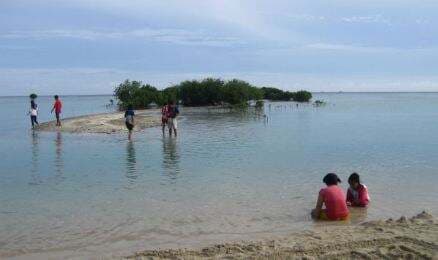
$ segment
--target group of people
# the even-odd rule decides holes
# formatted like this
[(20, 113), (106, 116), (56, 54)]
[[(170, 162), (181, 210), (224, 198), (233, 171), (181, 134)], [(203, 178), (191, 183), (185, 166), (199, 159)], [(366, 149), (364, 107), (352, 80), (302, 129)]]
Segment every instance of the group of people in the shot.
[(339, 177), (334, 173), (329, 173), (323, 178), (323, 182), (328, 186), (320, 190), (315, 209), (312, 210), (311, 215), (314, 219), (325, 220), (346, 220), (349, 216), (349, 211), (348, 207), (367, 207), (370, 201), (367, 187), (361, 183), (359, 173), (352, 173), (348, 180), (349, 186), (346, 197), (341, 187), (337, 186), (341, 181)]
[[(31, 98), (31, 106), (28, 114), (30, 115), (32, 128), (36, 128), (34, 127), (39, 125), (37, 117), (38, 117), (38, 106), (36, 103), (35, 98)], [(51, 110), (51, 113), (55, 112), (56, 120), (56, 126), (61, 126), (61, 121), (60, 116), (62, 108), (62, 103), (58, 95), (55, 95), (54, 98), (55, 101)]]
[[(166, 125), (168, 128), (169, 134), (171, 137), (173, 133), (177, 137), (177, 130), (178, 126), (177, 117), (179, 114), (179, 110), (177, 105), (175, 101), (170, 101), (162, 107), (161, 112), (161, 122), (163, 134), (165, 133)], [(128, 130), (128, 139), (131, 140), (132, 136), (132, 132), (135, 125), (134, 119), (135, 115), (132, 105), (129, 105), (124, 115), (125, 119), (125, 123)]]

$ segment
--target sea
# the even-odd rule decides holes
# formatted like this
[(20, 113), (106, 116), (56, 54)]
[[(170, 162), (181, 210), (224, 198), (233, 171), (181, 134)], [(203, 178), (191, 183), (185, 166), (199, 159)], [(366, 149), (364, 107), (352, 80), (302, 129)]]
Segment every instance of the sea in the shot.
[[(33, 131), (30, 126), (29, 97), (0, 97), (0, 258), (23, 259), (117, 257), (126, 256), (145, 249), (195, 247), (233, 241), (265, 239), (307, 229), (318, 228), (325, 225), (353, 225), (365, 221), (415, 215), (425, 210), (438, 217), (437, 191), (438, 173), (438, 93), (314, 93), (313, 100), (323, 100), (326, 104), (321, 106), (291, 102), (266, 102), (261, 112), (251, 109), (247, 111), (212, 108), (194, 108), (180, 107), (178, 137), (163, 135), (160, 126), (134, 133), (132, 142), (127, 140), (127, 133), (107, 134), (79, 134)], [(337, 224), (314, 222), (308, 214), (315, 205), (319, 190), (324, 187), (322, 179), (329, 172), (337, 173), (342, 180), (341, 187), (346, 191), (348, 176), (353, 172), (358, 172), (370, 192), (371, 202), (367, 209), (353, 209), (351, 220)], [(64, 118), (90, 114), (114, 112), (117, 108), (109, 104), (112, 96), (62, 96)], [(52, 97), (42, 96), (37, 98), (40, 122), (53, 120), (55, 116), (49, 112), (54, 101)]]

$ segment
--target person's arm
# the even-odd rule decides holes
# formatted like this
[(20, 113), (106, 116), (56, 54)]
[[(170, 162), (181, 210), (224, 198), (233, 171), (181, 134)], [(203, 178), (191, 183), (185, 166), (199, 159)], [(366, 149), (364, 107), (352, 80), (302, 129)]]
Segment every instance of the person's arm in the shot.
[(315, 208), (312, 212), (312, 217), (316, 218), (320, 218), (319, 217), (321, 213), (324, 200), (322, 195), (320, 194), (322, 193), (319, 193), (317, 201)]
[(352, 206), (354, 203), (354, 198), (352, 193), (350, 189), (350, 187), (347, 191), (346, 201), (347, 205), (348, 206)]
[(362, 186), (360, 190), (357, 192), (359, 192), (358, 197), (358, 202), (357, 200), (356, 205), (362, 207), (366, 207), (368, 205), (369, 201), (369, 196), (368, 191), (366, 186)]

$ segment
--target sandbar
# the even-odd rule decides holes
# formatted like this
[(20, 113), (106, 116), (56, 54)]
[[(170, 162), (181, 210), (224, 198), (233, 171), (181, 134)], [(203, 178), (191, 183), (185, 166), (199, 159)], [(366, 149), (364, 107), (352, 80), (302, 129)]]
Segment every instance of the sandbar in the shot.
[[(109, 113), (88, 115), (68, 118), (62, 119), (62, 127), (56, 127), (56, 121), (41, 123), (36, 129), (40, 131), (58, 131), (72, 133), (103, 133), (107, 134), (125, 132), (127, 131), (124, 118), (124, 112), (115, 112)], [(136, 110), (135, 124), (134, 131), (139, 131), (144, 129), (161, 125), (161, 120), (160, 111), (157, 109), (150, 109), (146, 110)]]

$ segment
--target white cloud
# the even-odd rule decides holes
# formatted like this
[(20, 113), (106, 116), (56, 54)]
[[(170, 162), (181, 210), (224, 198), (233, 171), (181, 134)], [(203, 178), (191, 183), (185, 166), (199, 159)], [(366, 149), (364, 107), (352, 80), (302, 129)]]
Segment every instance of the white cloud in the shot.
[(378, 15), (362, 16), (357, 16), (343, 17), (342, 16), (341, 21), (349, 23), (379, 23), (383, 24), (390, 25), (392, 24), (390, 19), (386, 18), (383, 16), (379, 14)]
[(377, 91), (438, 91), (438, 78), (433, 76), (425, 77), (402, 76), (394, 77), (387, 77), (357, 76), (353, 75), (334, 77), (330, 75), (312, 74), (277, 73), (249, 72), (216, 72), (194, 73), (159, 73), (110, 69), (82, 68), (73, 69), (0, 69), (0, 87), (2, 91), (1, 95), (26, 95), (31, 92), (37, 92), (41, 95), (46, 95), (57, 93), (64, 95), (79, 94), (111, 94), (115, 86), (127, 78), (134, 80), (138, 80), (163, 88), (184, 80), (193, 79), (201, 79), (207, 77), (217, 77), (225, 79), (238, 78), (259, 86), (272, 86), (289, 90), (307, 89), (311, 91), (351, 91), (356, 92)]
[(390, 52), (434, 52), (438, 51), (436, 48), (396, 48), (392, 47), (372, 46), (365, 46), (353, 45), (341, 44), (321, 43), (315, 43), (311, 44), (308, 44), (303, 47), (306, 48), (320, 50), (342, 51), (363, 52), (368, 52), (372, 53), (383, 52), (387, 53)]
[(427, 19), (421, 18), (417, 18), (415, 21), (415, 23), (419, 25), (423, 25), (430, 24), (430, 21)]
[(372, 47), (360, 46), (341, 44), (321, 43), (316, 43), (312, 44), (309, 44), (303, 47), (318, 50), (323, 50), (344, 51), (348, 51), (363, 52), (367, 52), (396, 51), (400, 49), (398, 49), (381, 47)]
[(236, 37), (222, 36), (213, 35), (202, 31), (194, 31), (170, 29), (141, 29), (125, 31), (120, 30), (116, 31), (102, 30), (41, 30), (13, 31), (7, 32), (0, 35), (0, 39), (34, 39), (38, 40), (68, 38), (87, 40), (116, 39), (120, 40), (136, 38), (146, 40), (171, 43), (175, 44), (188, 45), (217, 46), (233, 46), (241, 44), (244, 44), (244, 41)]

